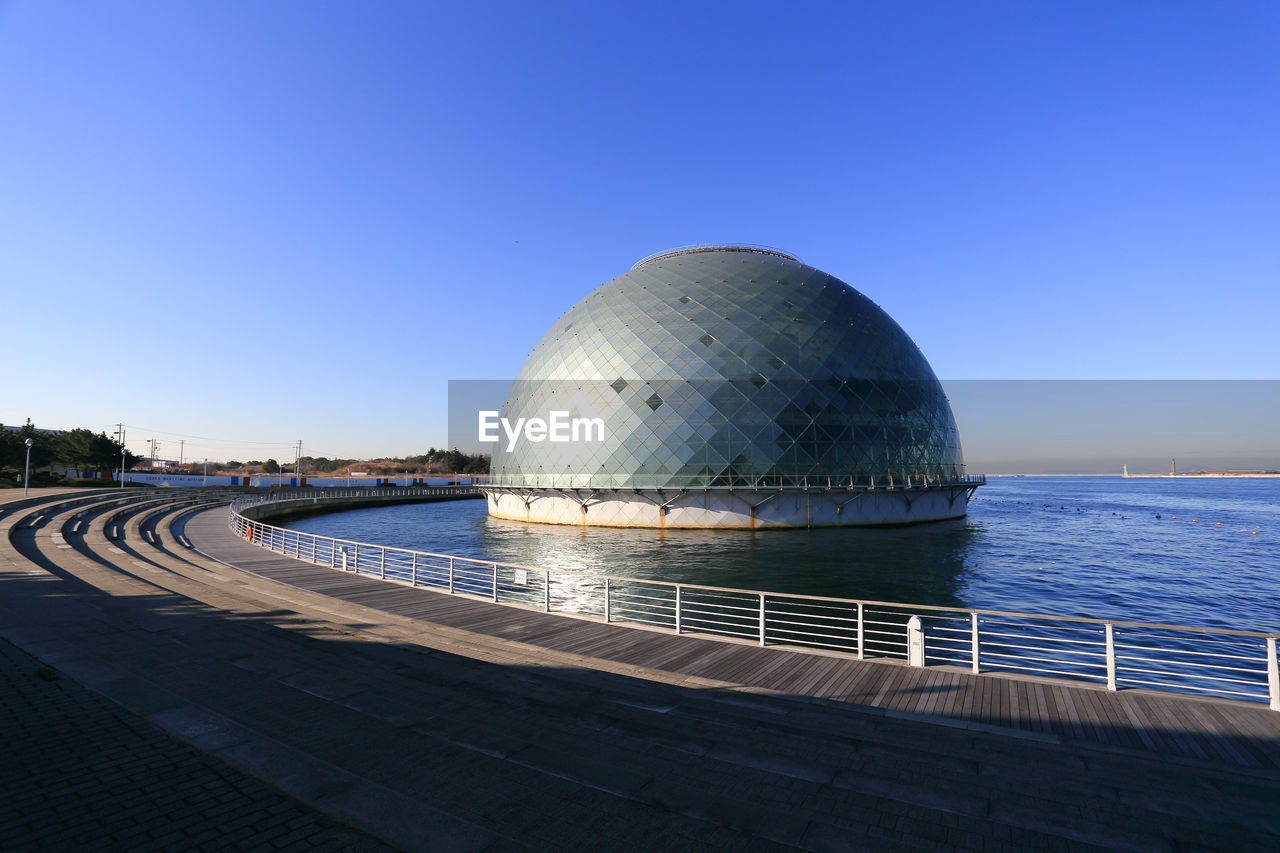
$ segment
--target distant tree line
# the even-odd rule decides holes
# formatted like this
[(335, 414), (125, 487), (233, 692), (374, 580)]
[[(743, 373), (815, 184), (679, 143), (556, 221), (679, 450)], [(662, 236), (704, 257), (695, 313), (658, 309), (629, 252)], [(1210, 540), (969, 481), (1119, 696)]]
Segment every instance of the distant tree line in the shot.
[[(27, 456), (26, 439), (31, 438), (30, 459), (32, 481), (46, 483), (62, 482), (61, 473), (48, 473), (49, 468), (65, 468), (84, 474), (96, 473), (105, 477), (120, 468), (122, 456), (126, 470), (132, 470), (143, 458), (125, 450), (121, 443), (105, 433), (82, 428), (59, 432), (42, 431), (29, 423), (20, 428), (0, 427), (0, 486), (11, 486), (20, 482)], [(365, 460), (304, 456), (301, 461), (304, 476), (340, 475), (352, 469), (377, 476), (390, 476), (406, 473), (415, 475), (488, 474), (491, 458), (486, 454), (468, 454), (456, 449), (439, 449), (432, 447), (425, 454)], [(189, 470), (212, 474), (293, 473), (293, 460), (278, 461), (270, 458), (261, 460), (196, 463), (185, 466)]]
[(408, 465), (424, 466), (433, 473), (488, 474), (491, 457), (487, 454), (466, 454), (456, 449), (449, 450), (430, 448), (425, 454), (403, 458), (391, 459), (391, 463), (402, 463)]
[[(470, 474), (475, 475), (488, 474), (491, 457), (486, 454), (466, 454), (456, 449), (448, 450), (430, 448), (425, 454), (403, 457), (387, 457), (379, 459), (358, 459), (305, 456), (301, 458), (302, 474), (311, 476), (342, 475), (352, 469), (378, 476), (388, 476), (406, 473), (420, 475)], [(259, 472), (264, 474), (293, 473), (295, 465), (293, 460), (278, 461), (273, 458), (263, 460), (208, 462), (208, 474), (245, 474)]]
[[(33, 424), (27, 424), (18, 429), (0, 429), (0, 477), (8, 484), (20, 478), (27, 458), (26, 439), (31, 438), (30, 463), (32, 473), (53, 466), (63, 467), (81, 472), (106, 474), (121, 467), (123, 445), (104, 433), (81, 428), (58, 433), (38, 431)], [(126, 468), (132, 468), (141, 458), (124, 450), (123, 460)]]

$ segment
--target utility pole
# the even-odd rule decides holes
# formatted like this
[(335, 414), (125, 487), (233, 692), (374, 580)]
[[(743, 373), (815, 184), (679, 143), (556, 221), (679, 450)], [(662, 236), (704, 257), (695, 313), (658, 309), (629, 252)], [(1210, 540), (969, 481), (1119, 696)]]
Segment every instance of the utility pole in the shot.
[(185, 440), (180, 440), (180, 454), (179, 467), (181, 470), (184, 460), (184, 452)]
[(127, 452), (125, 446), (125, 433), (122, 423), (118, 423), (117, 436), (118, 434), (118, 441), (121, 447), (122, 455), (120, 474), (120, 488), (124, 489), (124, 477), (126, 456)]
[(300, 469), (300, 462), (303, 442), (300, 438), (297, 443), (295, 454), (295, 476), (298, 482), (298, 486), (302, 485)]

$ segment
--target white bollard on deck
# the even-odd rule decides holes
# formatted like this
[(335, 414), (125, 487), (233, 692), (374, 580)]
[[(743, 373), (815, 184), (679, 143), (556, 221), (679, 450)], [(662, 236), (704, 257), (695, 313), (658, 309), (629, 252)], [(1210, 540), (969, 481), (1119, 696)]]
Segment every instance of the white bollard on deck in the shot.
[(907, 623), (908, 665), (915, 667), (924, 667), (924, 635), (922, 621), (919, 616), (911, 616)]

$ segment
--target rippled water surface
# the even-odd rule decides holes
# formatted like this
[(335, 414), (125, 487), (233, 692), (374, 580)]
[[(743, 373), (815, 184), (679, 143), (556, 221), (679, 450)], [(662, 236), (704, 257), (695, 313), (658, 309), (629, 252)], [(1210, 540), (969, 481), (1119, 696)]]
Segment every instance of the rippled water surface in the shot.
[(481, 500), (411, 505), (335, 513), (292, 522), (292, 528), (346, 539), (558, 569), (781, 592), (1259, 630), (1280, 630), (1280, 479), (1207, 479), (1033, 478), (994, 478), (978, 491), (966, 520), (880, 530), (848, 528), (782, 531), (680, 531), (584, 529), (489, 519)]

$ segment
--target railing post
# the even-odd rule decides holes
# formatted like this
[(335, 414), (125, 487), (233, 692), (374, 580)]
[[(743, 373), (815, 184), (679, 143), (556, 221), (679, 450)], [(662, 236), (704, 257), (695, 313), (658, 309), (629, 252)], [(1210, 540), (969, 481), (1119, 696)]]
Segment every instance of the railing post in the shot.
[(972, 674), (979, 674), (980, 670), (980, 653), (979, 620), (978, 615), (976, 611), (971, 611), (971, 640), (972, 662)]
[(411, 556), (412, 561), (411, 564), (411, 584), (413, 587), (417, 587), (418, 558), (416, 550)]
[(857, 623), (857, 659), (861, 660), (865, 659), (864, 652), (864, 605), (860, 601), (857, 606), (858, 610)]
[(454, 556), (449, 556), (449, 593), (452, 594), (455, 592), (455, 573)]
[(385, 568), (386, 561), (385, 559), (386, 555), (385, 551), (385, 547), (380, 547), (380, 552), (379, 575), (381, 579), (385, 579), (386, 575)]
[(544, 570), (544, 612), (550, 612), (550, 584), (549, 571)]
[(1117, 690), (1116, 681), (1116, 667), (1113, 632), (1113, 625), (1109, 622), (1104, 625), (1105, 635), (1105, 649), (1107, 684), (1107, 689), (1113, 692)]
[(1274, 711), (1280, 711), (1280, 667), (1277, 662), (1277, 645), (1275, 637), (1267, 637), (1266, 641), (1267, 661), (1267, 673), (1270, 705), (1270, 709)]
[(766, 605), (765, 596), (762, 592), (759, 596), (759, 645), (763, 648), (766, 644)]
[(359, 572), (359, 544), (357, 541), (354, 548), (354, 565), (353, 570), (358, 576)]
[(606, 623), (611, 622), (611, 586), (609, 577), (604, 577), (604, 618)]
[(496, 562), (492, 564), (492, 600), (495, 604), (498, 600), (498, 565)]
[(682, 598), (682, 593), (681, 586), (677, 584), (675, 588), (675, 630), (678, 635), (682, 632), (682, 618), (681, 614)]

